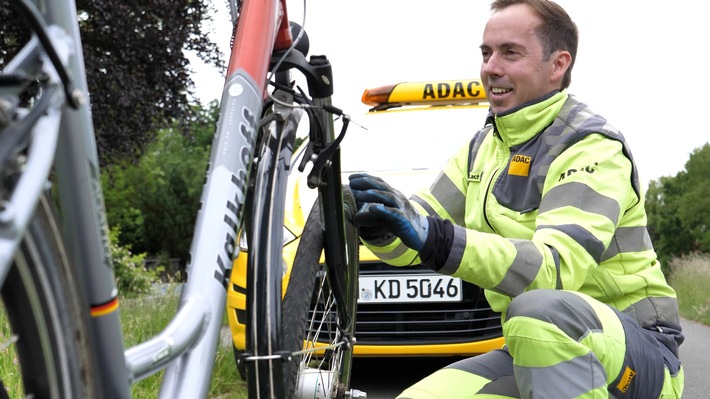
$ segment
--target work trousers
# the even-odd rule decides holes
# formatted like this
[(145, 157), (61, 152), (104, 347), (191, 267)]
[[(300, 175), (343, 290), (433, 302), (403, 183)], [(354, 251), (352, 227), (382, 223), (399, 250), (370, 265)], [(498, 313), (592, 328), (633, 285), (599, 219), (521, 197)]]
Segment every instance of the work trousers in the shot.
[(671, 350), (657, 340), (654, 332), (640, 327), (636, 321), (609, 306), (586, 295), (575, 292), (555, 290), (533, 290), (516, 297), (507, 310), (502, 330), (507, 344), (504, 348), (457, 362), (435, 372), (402, 392), (398, 399), (529, 398), (555, 399), (560, 398), (675, 399), (681, 397), (683, 386), (683, 370), (680, 362)]

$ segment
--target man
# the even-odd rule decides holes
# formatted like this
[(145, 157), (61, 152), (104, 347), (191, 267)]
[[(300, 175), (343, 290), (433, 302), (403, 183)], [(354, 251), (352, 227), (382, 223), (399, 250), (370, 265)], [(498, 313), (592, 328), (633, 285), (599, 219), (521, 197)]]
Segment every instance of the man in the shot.
[(680, 398), (684, 375), (678, 356), (678, 346), (683, 342), (675, 292), (665, 280), (648, 235), (643, 197), (632, 156), (621, 133), (567, 92), (578, 43), (577, 27), (563, 9), (549, 0), (493, 0), (492, 13), (483, 33), (481, 77), (492, 108), (485, 127), (450, 160), (430, 188), (408, 199), (379, 178), (363, 174), (352, 175), (349, 181), (360, 208), (354, 219), (368, 248), (392, 265), (422, 263), (440, 273), (456, 276), (483, 287), (493, 309), (501, 313), (506, 347), (456, 363), (438, 371), (404, 391), (399, 398), (423, 399), (490, 398)]

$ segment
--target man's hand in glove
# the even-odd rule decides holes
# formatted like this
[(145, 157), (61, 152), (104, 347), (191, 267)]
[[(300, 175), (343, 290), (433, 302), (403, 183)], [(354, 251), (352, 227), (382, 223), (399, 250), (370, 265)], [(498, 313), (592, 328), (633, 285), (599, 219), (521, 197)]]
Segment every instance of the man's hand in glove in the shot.
[[(428, 221), (426, 217), (418, 213), (412, 206), (404, 195), (390, 186), (380, 178), (366, 174), (354, 174), (349, 177), (351, 190), (354, 194), (357, 203), (358, 211), (353, 218), (353, 223), (360, 228), (361, 234), (372, 235), (367, 232), (377, 232), (382, 236), (387, 230), (400, 238), (404, 244), (413, 249), (419, 251), (426, 240), (428, 233)], [(366, 241), (369, 237), (363, 237)]]

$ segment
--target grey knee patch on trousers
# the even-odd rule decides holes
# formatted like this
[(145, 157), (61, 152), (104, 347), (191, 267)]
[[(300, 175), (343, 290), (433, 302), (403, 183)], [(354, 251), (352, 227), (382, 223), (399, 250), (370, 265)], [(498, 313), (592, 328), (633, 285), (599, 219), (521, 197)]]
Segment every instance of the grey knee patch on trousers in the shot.
[(476, 393), (485, 394), (493, 394), (505, 396), (513, 398), (520, 398), (519, 391), (515, 380), (513, 364), (513, 360), (508, 351), (507, 348), (499, 349), (474, 357), (465, 359), (452, 364), (446, 367), (465, 371), (480, 376), (491, 381), (483, 387)]
[(512, 319), (519, 316), (528, 317), (553, 324), (574, 340), (579, 341), (591, 331), (601, 331), (603, 327), (593, 308), (582, 298), (570, 292), (555, 290), (540, 289), (526, 292), (513, 299), (507, 310), (506, 323)]

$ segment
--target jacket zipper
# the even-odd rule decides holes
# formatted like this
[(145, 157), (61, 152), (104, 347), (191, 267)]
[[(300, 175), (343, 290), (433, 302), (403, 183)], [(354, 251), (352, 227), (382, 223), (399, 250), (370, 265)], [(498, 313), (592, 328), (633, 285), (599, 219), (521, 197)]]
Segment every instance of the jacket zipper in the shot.
[(483, 216), (486, 223), (493, 232), (497, 234), (497, 232), (488, 219), (486, 210), (488, 201), (489, 195), (492, 195), (492, 184), (494, 180), (496, 180), (497, 173), (501, 168), (496, 168), (492, 174), (492, 176), (488, 183), (486, 191), (484, 196), (483, 209)]

